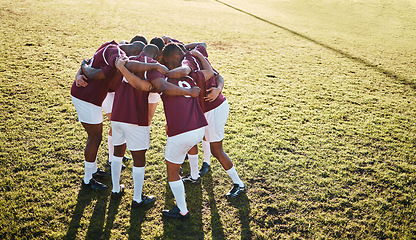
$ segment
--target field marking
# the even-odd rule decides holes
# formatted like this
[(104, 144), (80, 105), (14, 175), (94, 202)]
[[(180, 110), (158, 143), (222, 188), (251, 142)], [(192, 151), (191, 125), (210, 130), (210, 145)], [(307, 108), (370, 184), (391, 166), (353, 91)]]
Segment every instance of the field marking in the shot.
[(284, 30), (292, 34), (302, 38), (320, 46), (327, 49), (332, 51), (352, 60), (360, 63), (381, 73), (390, 78), (397, 80), (406, 85), (408, 85), (414, 89), (416, 89), (416, 81), (411, 81), (402, 76), (400, 76), (393, 71), (379, 67), (378, 64), (371, 63), (359, 57), (350, 54), (339, 49), (337, 49), (303, 34), (290, 29), (280, 25), (258, 16), (238, 8), (226, 3), (219, 0), (214, 0), (217, 2), (235, 10), (255, 18), (259, 20), (279, 28)]

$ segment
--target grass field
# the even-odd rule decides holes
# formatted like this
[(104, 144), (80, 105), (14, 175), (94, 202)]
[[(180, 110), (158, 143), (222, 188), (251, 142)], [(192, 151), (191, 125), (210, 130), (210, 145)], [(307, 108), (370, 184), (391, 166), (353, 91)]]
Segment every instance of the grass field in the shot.
[[(202, 0), (120, 1), (30, 0), (20, 1), (2, 0), (0, 4), (1, 39), (0, 48), (0, 130), (0, 239), (335, 239), (416, 239), (416, 157), (416, 65), (416, 3), (412, 0), (394, 0), (387, 2), (372, 0), (264, 0), (230, 0), (218, 1)], [(131, 161), (122, 175), (122, 181), (129, 189), (120, 201), (110, 200), (110, 191), (102, 193), (79, 190), (83, 171), (83, 152), (86, 136), (77, 118), (69, 93), (76, 72), (83, 58), (89, 58), (102, 43), (111, 40), (128, 40), (137, 32), (149, 37), (168, 35), (186, 42), (202, 41), (207, 43), (211, 63), (225, 78), (224, 94), (230, 103), (230, 115), (226, 128), (225, 147), (247, 187), (247, 193), (236, 201), (227, 201), (223, 196), (231, 187), (231, 181), (216, 159), (212, 159), (212, 170), (199, 186), (186, 186), (187, 202), (192, 215), (187, 222), (161, 218), (161, 210), (174, 206), (174, 200), (167, 182), (163, 154), (165, 141), (163, 108), (159, 105), (152, 127), (151, 146), (148, 152), (144, 193), (157, 196), (156, 205), (146, 210), (131, 209), (132, 192)], [(99, 154), (99, 165), (103, 165), (107, 155), (106, 141), (102, 142)], [(183, 171), (190, 171), (186, 163)], [(110, 124), (105, 121), (105, 132)]]

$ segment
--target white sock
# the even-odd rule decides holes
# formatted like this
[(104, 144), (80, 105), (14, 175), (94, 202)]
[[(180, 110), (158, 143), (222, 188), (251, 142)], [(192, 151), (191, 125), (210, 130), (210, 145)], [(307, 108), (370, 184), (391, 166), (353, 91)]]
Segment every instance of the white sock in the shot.
[(111, 171), (112, 183), (113, 187), (112, 192), (118, 193), (121, 189), (120, 188), (120, 179), (122, 164), (122, 157), (119, 157), (113, 156), (111, 164)]
[(203, 139), (202, 143), (202, 147), (204, 154), (204, 162), (208, 163), (210, 166), (210, 156), (211, 158), (210, 143), (208, 141), (204, 141)]
[(133, 200), (139, 203), (142, 201), (142, 193), (144, 180), (145, 174), (145, 167), (134, 167), (133, 165), (132, 176), (133, 174), (134, 189), (134, 193)]
[(96, 157), (93, 168), (93, 173), (96, 173), (98, 170), (97, 162), (97, 158)]
[(231, 169), (227, 170), (226, 171), (226, 172), (231, 178), (234, 184), (239, 184), (240, 187), (243, 187), (244, 185), (244, 184), (239, 177), (234, 166)]
[(188, 152), (188, 158), (190, 166), (191, 178), (195, 180), (199, 178), (198, 161), (198, 155), (190, 155)]
[(108, 135), (108, 161), (111, 163), (114, 151), (114, 147), (112, 141), (112, 136)]
[(177, 180), (179, 181), (169, 182), (170, 187), (176, 201), (176, 202), (181, 214), (184, 215), (188, 213), (188, 210), (186, 205), (185, 194), (185, 188), (183, 183), (182, 180)]
[(92, 178), (93, 173), (97, 172), (95, 171), (94, 170), (94, 162), (89, 162), (85, 161), (84, 179), (84, 183), (87, 184), (89, 183)]

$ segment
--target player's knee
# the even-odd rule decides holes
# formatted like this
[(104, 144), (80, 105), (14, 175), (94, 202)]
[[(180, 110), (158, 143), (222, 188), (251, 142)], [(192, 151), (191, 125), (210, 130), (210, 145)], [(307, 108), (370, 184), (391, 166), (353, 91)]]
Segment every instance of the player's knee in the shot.
[(90, 142), (93, 143), (100, 144), (102, 140), (102, 134), (100, 133), (92, 133), (91, 135), (90, 133), (88, 137)]

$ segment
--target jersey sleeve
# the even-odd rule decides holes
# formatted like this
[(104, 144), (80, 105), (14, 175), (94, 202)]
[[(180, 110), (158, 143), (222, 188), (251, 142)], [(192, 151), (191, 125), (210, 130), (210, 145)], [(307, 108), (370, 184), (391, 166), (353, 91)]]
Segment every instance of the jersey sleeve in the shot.
[(151, 82), (152, 81), (159, 78), (164, 78), (164, 75), (158, 71), (156, 70), (149, 70), (151, 71), (147, 71), (147, 80)]
[(121, 50), (119, 46), (115, 45), (113, 46), (109, 46), (103, 53), (103, 58), (106, 65), (101, 68), (107, 78), (113, 76), (117, 71), (116, 67), (115, 66), (115, 61), (117, 57), (120, 58), (124, 57), (126, 56), (125, 52)]
[(104, 53), (103, 51), (103, 57), (106, 64), (111, 67), (115, 68), (115, 61), (117, 57), (119, 58), (126, 57), (126, 56), (125, 52), (121, 50), (119, 46), (115, 45), (116, 46), (111, 46), (106, 49)]
[(205, 81), (205, 77), (203, 73), (201, 72), (203, 71), (196, 70), (198, 71), (194, 71), (189, 74), (189, 76), (193, 79), (194, 79), (196, 85), (202, 89)]
[(200, 65), (196, 58), (189, 54), (189, 51), (185, 56), (184, 60), (182, 62), (182, 66), (187, 66), (191, 69), (191, 73), (192, 72), (199, 70), (200, 70)]
[(206, 49), (205, 47), (201, 45), (198, 45), (194, 48), (201, 53), (205, 58), (208, 58), (208, 54)]

